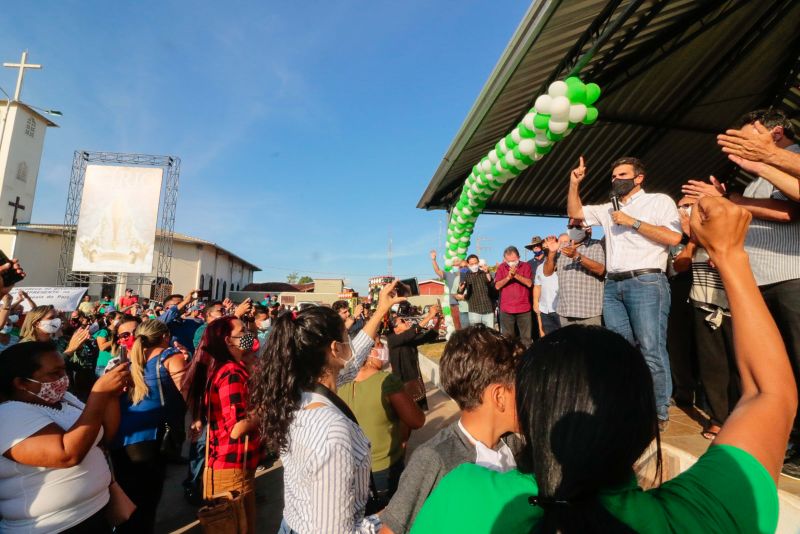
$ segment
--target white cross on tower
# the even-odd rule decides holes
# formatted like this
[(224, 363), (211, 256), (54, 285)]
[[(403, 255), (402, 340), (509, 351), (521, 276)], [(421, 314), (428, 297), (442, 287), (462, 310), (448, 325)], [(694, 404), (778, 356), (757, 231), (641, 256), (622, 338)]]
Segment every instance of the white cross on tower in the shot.
[(27, 50), (22, 52), (22, 55), (20, 63), (3, 63), (3, 67), (14, 68), (18, 68), (19, 70), (16, 87), (13, 101), (19, 101), (23, 83), (24, 75), (24, 71), (26, 68), (31, 69), (40, 69), (43, 67), (39, 64), (27, 64), (26, 62), (28, 53)]

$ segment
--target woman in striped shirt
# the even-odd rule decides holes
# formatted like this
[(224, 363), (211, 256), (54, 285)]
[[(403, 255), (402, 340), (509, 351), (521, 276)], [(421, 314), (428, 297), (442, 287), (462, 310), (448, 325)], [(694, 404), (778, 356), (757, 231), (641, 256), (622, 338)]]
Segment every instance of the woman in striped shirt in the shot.
[(384, 287), (380, 294), (376, 312), (356, 336), (350, 339), (340, 316), (328, 307), (310, 307), (296, 315), (284, 314), (275, 321), (267, 349), (262, 356), (253, 378), (253, 407), (262, 424), (262, 433), (271, 449), (280, 451), (284, 469), (284, 513), (280, 533), (376, 533), (381, 529), (378, 516), (365, 516), (365, 507), (370, 493), (370, 444), (348, 407), (335, 395), (337, 387), (353, 379), (369, 354), (382, 319), (394, 304), (406, 300), (395, 295), (393, 283)]

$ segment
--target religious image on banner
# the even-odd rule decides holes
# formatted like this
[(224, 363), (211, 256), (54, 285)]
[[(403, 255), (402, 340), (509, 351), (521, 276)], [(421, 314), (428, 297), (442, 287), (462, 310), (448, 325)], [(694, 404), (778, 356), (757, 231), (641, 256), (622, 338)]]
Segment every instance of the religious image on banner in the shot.
[(130, 167), (95, 165), (88, 165), (86, 169), (72, 267), (72, 271), (101, 272), (149, 273), (153, 270), (153, 255), (160, 194), (164, 169), (148, 167)]

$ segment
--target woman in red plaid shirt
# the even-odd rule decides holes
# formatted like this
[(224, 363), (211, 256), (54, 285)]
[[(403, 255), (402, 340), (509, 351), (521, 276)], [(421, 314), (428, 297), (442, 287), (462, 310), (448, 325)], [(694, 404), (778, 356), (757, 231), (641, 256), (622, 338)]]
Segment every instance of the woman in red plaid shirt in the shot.
[(249, 382), (250, 374), (242, 358), (258, 350), (258, 339), (246, 330), (242, 321), (234, 317), (224, 317), (211, 322), (204, 333), (187, 376), (189, 387), (189, 400), (194, 414), (208, 420), (208, 461), (204, 473), (204, 498), (227, 491), (238, 490), (244, 492), (248, 532), (255, 533), (255, 502), (254, 483), (255, 471), (260, 459), (260, 441), (257, 431), (257, 424), (248, 417)]

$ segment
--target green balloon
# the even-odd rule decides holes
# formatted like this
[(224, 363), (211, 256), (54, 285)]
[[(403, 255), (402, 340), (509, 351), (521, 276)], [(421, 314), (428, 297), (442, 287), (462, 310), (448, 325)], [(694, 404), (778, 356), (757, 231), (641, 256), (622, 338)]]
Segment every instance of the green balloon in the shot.
[(587, 107), (587, 112), (585, 117), (583, 121), (583, 124), (589, 125), (593, 124), (597, 119), (599, 114), (598, 109), (592, 106)]
[(586, 90), (582, 84), (579, 81), (578, 84), (573, 83), (572, 85), (568, 85), (567, 96), (571, 103), (572, 104), (585, 103), (586, 99)]
[(505, 138), (507, 148), (508, 146), (509, 151), (513, 151), (513, 150), (517, 145), (517, 144), (514, 140), (511, 134), (509, 133)]
[(522, 154), (518, 148), (515, 148), (513, 152), (514, 157), (519, 161), (528, 166), (532, 164), (534, 160), (532, 159), (528, 156), (524, 154)]
[(520, 123), (518, 127), (520, 135), (523, 138), (534, 138), (536, 134), (535, 132), (527, 128), (524, 124)]
[[(560, 140), (564, 138), (563, 134), (558, 134), (554, 133), (549, 130), (548, 130), (546, 134), (546, 137), (550, 140), (555, 142)], [(538, 145), (537, 148), (538, 150)]]
[(506, 158), (502, 158), (500, 161), (501, 167), (507, 170), (510, 168), (510, 164), (507, 162)]
[(547, 129), (550, 119), (550, 115), (544, 114), (536, 114), (534, 118), (534, 124), (535, 128), (542, 130)]
[(552, 149), (552, 145), (546, 146), (542, 146), (536, 145), (536, 152), (543, 155), (549, 153)]
[(449, 245), (448, 243), (448, 248), (453, 251), (456, 251), (458, 248), (458, 244), (456, 244), (450, 243)]
[(588, 106), (590, 106), (596, 102), (600, 96), (601, 92), (600, 88), (597, 84), (593, 83), (588, 83), (585, 88), (586, 96), (584, 103)]
[(521, 172), (521, 170), (513, 166), (510, 166), (509, 170), (513, 175), (518, 176)]
[(497, 167), (493, 165), (492, 167), (492, 171), (491, 172), (492, 176), (498, 176), (502, 173), (496, 168)]

